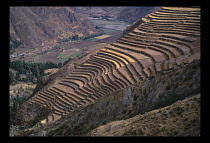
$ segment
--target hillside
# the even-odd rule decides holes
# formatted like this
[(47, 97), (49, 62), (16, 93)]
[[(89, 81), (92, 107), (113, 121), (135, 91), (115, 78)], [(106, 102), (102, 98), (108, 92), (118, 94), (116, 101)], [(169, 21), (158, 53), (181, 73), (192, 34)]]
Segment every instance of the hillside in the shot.
[(10, 7), (10, 37), (11, 37), (19, 41), (23, 44), (25, 48), (36, 48), (47, 45), (52, 47), (59, 44), (61, 40), (67, 38), (77, 35), (80, 37), (98, 33), (102, 31), (96, 29), (92, 22), (78, 14), (71, 8), (67, 7)]
[(98, 127), (87, 134), (87, 136), (199, 136), (200, 134), (200, 94), (189, 98), (187, 98), (181, 101), (178, 101), (171, 105), (166, 107), (147, 112), (141, 115), (137, 115), (133, 117), (126, 120), (124, 120), (114, 121)]
[(159, 9), (161, 7), (147, 7), (143, 6), (145, 7), (75, 7), (75, 10), (79, 13), (81, 13), (90, 17), (100, 18), (105, 19), (107, 18), (111, 20), (119, 20), (127, 22), (132, 23), (148, 14), (153, 12)]
[[(170, 105), (177, 101), (200, 93), (200, 8), (184, 7), (162, 7), (161, 9), (142, 18), (140, 23), (132, 25), (133, 27), (115, 42), (95, 52), (86, 52), (78, 57), (69, 60), (54, 76), (50, 76), (48, 80), (39, 87), (17, 111), (15, 120), (30, 127), (19, 134), (18, 136), (32, 136), (44, 133), (45, 136), (62, 136), (85, 135), (93, 129), (108, 122), (118, 120), (124, 120), (149, 111)], [(60, 79), (55, 82), (50, 82), (56, 79), (56, 75)]]

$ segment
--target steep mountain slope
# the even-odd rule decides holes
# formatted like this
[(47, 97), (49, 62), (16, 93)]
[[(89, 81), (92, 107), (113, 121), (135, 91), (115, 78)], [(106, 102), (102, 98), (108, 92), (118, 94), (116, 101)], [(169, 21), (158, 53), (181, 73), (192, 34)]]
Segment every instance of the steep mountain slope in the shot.
[(91, 55), (87, 53), (81, 57), (79, 61), (70, 61), (65, 64), (69, 65), (68, 72), (60, 81), (37, 92), (22, 105), (17, 112), (16, 119), (24, 123), (29, 122), (38, 116), (44, 109), (51, 110), (50, 114), (45, 115), (45, 119), (39, 122), (32, 128), (20, 135), (28, 135), (45, 130), (51, 135), (83, 135), (92, 129), (98, 126), (110, 121), (129, 118), (135, 115), (143, 113), (172, 103), (180, 99), (199, 93), (200, 85), (200, 8), (194, 8), (164, 7), (159, 10), (142, 18), (142, 22), (115, 42), (97, 52)]
[(125, 21), (126, 22), (132, 23), (148, 14), (153, 12), (159, 9), (161, 7), (77, 7), (75, 8), (77, 12), (87, 15), (91, 17), (109, 18), (109, 19)]
[(60, 42), (64, 38), (68, 38), (74, 35), (82, 36), (86, 36), (92, 34), (101, 32), (92, 24), (92, 22), (76, 13), (69, 7), (10, 7), (10, 36), (15, 38), (23, 43), (25, 47), (30, 48), (36, 48), (42, 45), (55, 45)]
[(151, 111), (141, 115), (137, 115), (133, 117), (126, 120), (124, 120), (114, 121), (98, 127), (87, 134), (87, 136), (199, 136), (200, 134), (200, 94), (186, 99), (182, 101), (178, 101), (173, 104), (169, 106)]

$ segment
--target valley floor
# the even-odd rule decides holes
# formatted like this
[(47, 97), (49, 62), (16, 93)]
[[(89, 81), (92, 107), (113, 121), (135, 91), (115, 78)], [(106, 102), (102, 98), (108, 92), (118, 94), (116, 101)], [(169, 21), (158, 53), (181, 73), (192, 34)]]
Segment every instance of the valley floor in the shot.
[(104, 47), (111, 43), (115, 42), (121, 35), (122, 37), (123, 31), (128, 25), (129, 24), (124, 22), (118, 21), (113, 21), (105, 20), (95, 19), (91, 21), (95, 24), (93, 25), (100, 27), (104, 32), (104, 34), (93, 38), (91, 38), (84, 40), (71, 41), (62, 43), (61, 44), (54, 47), (52, 47), (49, 45), (45, 45), (38, 47), (35, 49), (23, 48), (19, 48), (15, 49), (15, 53), (11, 55), (16, 55), (20, 54), (25, 53), (25, 58), (15, 57), (17, 58), (11, 58), (11, 60), (23, 60), (27, 62), (31, 61), (32, 62), (39, 62), (44, 63), (48, 61), (50, 61), (57, 64), (61, 62), (63, 62), (69, 59), (81, 54), (83, 49), (90, 51), (96, 50)]

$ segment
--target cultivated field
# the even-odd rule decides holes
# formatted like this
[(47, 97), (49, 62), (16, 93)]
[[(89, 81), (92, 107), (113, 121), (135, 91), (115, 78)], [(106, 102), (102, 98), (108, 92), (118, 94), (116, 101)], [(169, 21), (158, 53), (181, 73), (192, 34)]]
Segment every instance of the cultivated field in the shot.
[(21, 88), (21, 85), (25, 91), (26, 87), (31, 88), (35, 88), (36, 86), (36, 84), (23, 83), (19, 83), (17, 84), (13, 85), (15, 86), (10, 86), (10, 95), (15, 96), (13, 95), (17, 95), (14, 93), (14, 88), (16, 90)]

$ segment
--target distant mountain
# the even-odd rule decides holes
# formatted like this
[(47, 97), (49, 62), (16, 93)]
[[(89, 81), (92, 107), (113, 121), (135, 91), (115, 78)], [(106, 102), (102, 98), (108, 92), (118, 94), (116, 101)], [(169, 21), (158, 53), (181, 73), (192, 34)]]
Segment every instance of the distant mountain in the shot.
[(140, 19), (146, 15), (155, 11), (159, 9), (161, 7), (152, 7), (146, 6), (148, 7), (74, 7), (77, 12), (80, 13), (87, 15), (91, 17), (107, 18), (115, 20), (119, 20), (131, 23), (135, 22), (135, 21)]
[(92, 22), (90, 20), (86, 19), (79, 14), (74, 11), (73, 8), (65, 7), (10, 7), (10, 36), (14, 38), (24, 44), (24, 47), (31, 48), (35, 48), (42, 45), (53, 45), (58, 43), (64, 38), (68, 38), (74, 35), (82, 36), (86, 36), (91, 34), (95, 34), (100, 32), (100, 30), (96, 29)]
[(148, 14), (158, 10), (161, 7), (124, 7), (118, 14), (116, 17), (117, 20), (120, 20), (132, 23), (138, 20)]

